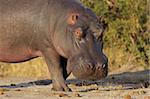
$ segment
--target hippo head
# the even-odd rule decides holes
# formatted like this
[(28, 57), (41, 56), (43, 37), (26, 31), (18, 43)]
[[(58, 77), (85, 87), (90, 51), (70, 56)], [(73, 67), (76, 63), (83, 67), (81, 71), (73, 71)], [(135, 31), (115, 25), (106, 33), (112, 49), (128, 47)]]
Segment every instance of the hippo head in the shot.
[[(76, 45), (75, 46), (77, 47), (75, 53), (68, 61), (68, 70), (72, 70), (71, 71), (76, 78), (80, 79), (84, 79), (97, 80), (103, 78), (107, 76), (107, 59), (105, 55), (103, 54), (102, 49), (102, 41), (96, 41), (95, 37), (90, 33), (88, 33), (83, 39), (76, 41)], [(79, 39), (78, 37), (77, 39)]]
[(79, 11), (74, 11), (69, 14), (67, 18), (67, 25), (65, 37), (63, 36), (65, 39), (62, 40), (60, 46), (65, 46), (61, 48), (61, 52), (63, 52), (63, 56), (66, 56), (68, 60), (67, 65), (67, 69), (68, 73), (72, 72), (75, 77), (79, 79), (94, 80), (98, 80), (103, 78), (107, 76), (108, 70), (108, 65), (107, 67), (108, 62), (107, 58), (104, 54), (102, 48), (103, 50), (103, 40), (102, 42), (103, 33), (104, 29), (102, 25), (99, 21), (97, 17), (90, 9), (86, 8), (83, 9), (85, 10)]
[(104, 54), (102, 48), (103, 50), (103, 40), (102, 42), (103, 33), (104, 29), (102, 25), (99, 21), (95, 14), (89, 9), (86, 9), (84, 13), (80, 14), (81, 13), (73, 13), (71, 16), (69, 29), (70, 31), (73, 35), (73, 42), (72, 40), (73, 46), (73, 52), (69, 51), (72, 53), (69, 58), (68, 61), (67, 70), (72, 72), (75, 77), (79, 79), (85, 79), (96, 80), (101, 79), (107, 76), (108, 70), (108, 65), (107, 67), (108, 62), (107, 58)]

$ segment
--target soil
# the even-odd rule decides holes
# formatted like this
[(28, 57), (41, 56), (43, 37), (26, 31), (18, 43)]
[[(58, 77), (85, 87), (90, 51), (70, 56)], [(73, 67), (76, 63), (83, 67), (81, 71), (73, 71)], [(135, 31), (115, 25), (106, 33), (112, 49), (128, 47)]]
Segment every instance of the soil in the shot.
[(70, 99), (68, 98), (75, 99), (150, 99), (150, 70), (144, 70), (146, 71), (127, 72), (116, 74), (110, 73), (110, 75), (106, 78), (101, 80), (95, 81), (84, 81), (75, 79), (73, 76), (70, 76), (66, 82), (73, 92), (61, 92), (51, 91), (52, 83), (50, 79), (38, 80), (39, 79), (27, 78), (0, 78), (0, 99), (59, 99), (57, 98), (66, 99)]

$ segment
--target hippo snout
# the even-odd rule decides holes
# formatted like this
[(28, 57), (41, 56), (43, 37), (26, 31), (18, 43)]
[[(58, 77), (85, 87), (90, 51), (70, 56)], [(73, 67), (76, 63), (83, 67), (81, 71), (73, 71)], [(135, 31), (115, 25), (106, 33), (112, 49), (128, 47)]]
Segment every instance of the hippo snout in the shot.
[(108, 67), (106, 63), (102, 63), (102, 64), (99, 63), (80, 61), (80, 63), (73, 66), (72, 71), (73, 74), (76, 78), (84, 80), (98, 80), (103, 78), (107, 76), (108, 70), (107, 72), (107, 67)]
[(96, 66), (96, 70), (101, 70), (107, 68), (107, 63), (99, 64), (100, 63), (96, 64), (95, 68)]
[(107, 68), (107, 64), (105, 63), (101, 64), (97, 63), (98, 64), (91, 63), (87, 63), (87, 65), (85, 65), (85, 69), (86, 68), (89, 70), (98, 71), (96, 70), (101, 70)]

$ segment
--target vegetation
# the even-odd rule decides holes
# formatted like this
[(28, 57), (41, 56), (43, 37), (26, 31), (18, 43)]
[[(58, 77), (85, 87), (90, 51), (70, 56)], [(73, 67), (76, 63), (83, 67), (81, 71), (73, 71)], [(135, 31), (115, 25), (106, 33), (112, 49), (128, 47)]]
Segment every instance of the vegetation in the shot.
[(150, 17), (148, 14), (148, 0), (80, 0), (89, 7), (93, 9), (97, 15), (101, 17), (101, 19), (102, 23), (106, 26), (105, 34), (104, 38), (105, 48), (104, 50), (107, 55), (109, 59), (109, 63), (110, 69), (116, 68), (120, 67), (124, 65), (129, 66), (133, 65), (136, 66), (143, 66), (144, 68), (148, 68), (150, 61), (150, 27), (147, 26), (150, 25), (150, 21), (148, 24), (148, 18)]

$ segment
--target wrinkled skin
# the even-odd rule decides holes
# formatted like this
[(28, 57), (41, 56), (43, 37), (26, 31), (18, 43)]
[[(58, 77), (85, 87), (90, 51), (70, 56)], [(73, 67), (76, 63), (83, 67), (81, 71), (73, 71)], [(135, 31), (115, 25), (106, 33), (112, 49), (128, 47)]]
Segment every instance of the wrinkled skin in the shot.
[(71, 91), (67, 85), (65, 84), (65, 80), (71, 72), (76, 77), (80, 79), (85, 79), (96, 80), (101, 79), (107, 76), (107, 57), (103, 53), (102, 48), (103, 50), (103, 44), (102, 40), (103, 32), (103, 27), (99, 22), (95, 14), (89, 9), (83, 6), (79, 1), (73, 0), (0, 0), (0, 61), (10, 63), (17, 63), (27, 61), (37, 57), (44, 57), (49, 69), (52, 78), (53, 84), (53, 90), (62, 91)]
[[(107, 59), (105, 55), (99, 52), (102, 49), (96, 48), (99, 47), (99, 43), (94, 39), (93, 34), (92, 36), (89, 32), (89, 35), (88, 33), (84, 40), (80, 42), (80, 49), (78, 49), (80, 53), (79, 53), (73, 57), (69, 59), (68, 64), (69, 65), (71, 65), (67, 67), (69, 68), (68, 71), (71, 70), (72, 70), (73, 75), (79, 79), (96, 80), (101, 79), (107, 75)], [(91, 49), (86, 49), (89, 48)], [(100, 56), (102, 57), (99, 57)]]

